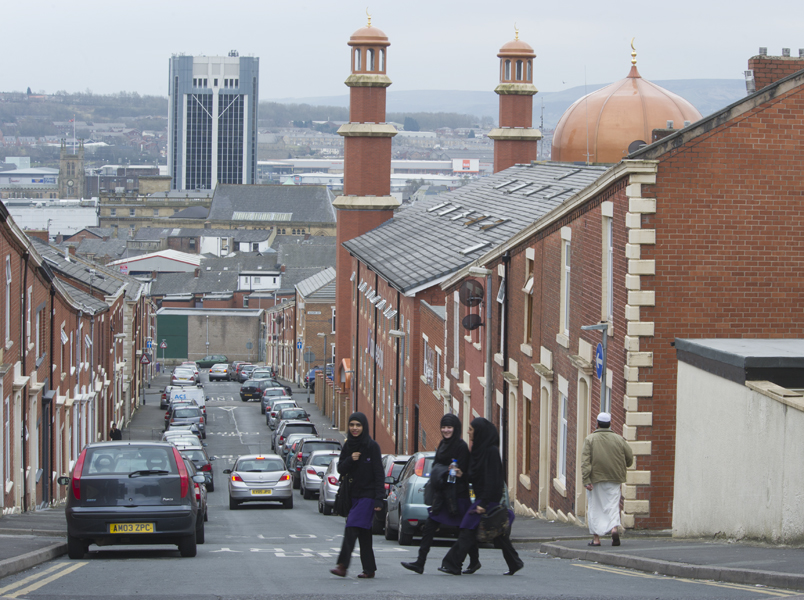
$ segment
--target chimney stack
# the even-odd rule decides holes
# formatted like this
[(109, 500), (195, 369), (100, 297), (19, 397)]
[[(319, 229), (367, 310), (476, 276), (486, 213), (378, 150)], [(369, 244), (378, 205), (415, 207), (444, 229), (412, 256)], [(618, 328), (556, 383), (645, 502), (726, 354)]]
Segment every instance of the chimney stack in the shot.
[[(748, 67), (753, 77), (753, 85), (755, 90), (760, 90), (792, 74), (804, 69), (804, 49), (799, 49), (799, 57), (791, 57), (790, 48), (782, 48), (782, 56), (768, 56), (766, 47), (759, 47), (759, 55), (749, 58)], [(746, 84), (749, 94), (751, 89), (748, 72), (746, 72)]]

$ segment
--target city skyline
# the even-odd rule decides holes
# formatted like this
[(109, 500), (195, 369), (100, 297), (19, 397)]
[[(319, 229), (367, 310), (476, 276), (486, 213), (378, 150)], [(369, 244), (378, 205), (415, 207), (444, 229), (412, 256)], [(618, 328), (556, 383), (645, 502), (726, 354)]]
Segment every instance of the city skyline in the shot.
[[(630, 38), (634, 38), (641, 75), (652, 80), (695, 79), (742, 79), (747, 59), (764, 46), (770, 55), (780, 55), (784, 46), (796, 57), (804, 42), (800, 34), (804, 18), (791, 0), (776, 4), (774, 12), (758, 18), (748, 2), (734, 2), (727, 13), (714, 3), (676, 2), (671, 9), (620, 2), (601, 4), (583, 0), (572, 11), (552, 6), (540, 7), (518, 0), (495, 4), (469, 0), (457, 10), (454, 5), (425, 3), (417, 0), (403, 4), (384, 3), (373, 6), (351, 0), (334, 5), (318, 0), (303, 5), (238, 1), (227, 6), (226, 12), (206, 0), (177, 0), (168, 4), (144, 0), (135, 13), (97, 0), (81, 0), (67, 5), (55, 3), (35, 21), (40, 39), (59, 40), (57, 53), (52, 43), (33, 43), (29, 27), (10, 27), (0, 44), (7, 57), (24, 47), (26, 60), (5, 63), (2, 91), (87, 91), (102, 94), (126, 91), (167, 97), (166, 65), (173, 54), (224, 56), (231, 50), (263, 59), (264, 69), (259, 97), (264, 100), (340, 95), (349, 92), (343, 83), (349, 68), (347, 41), (352, 32), (366, 24), (366, 10), (372, 15), (372, 24), (386, 33), (390, 40), (388, 67), (394, 90), (492, 90), (498, 79), (497, 49), (516, 34), (535, 49), (534, 83), (541, 91), (552, 92), (586, 84), (604, 84), (624, 77), (630, 66)], [(7, 23), (24, 23), (29, 10), (20, 4), (6, 7)], [(120, 45), (105, 46), (107, 36), (119, 26), (131, 36), (114, 34)]]

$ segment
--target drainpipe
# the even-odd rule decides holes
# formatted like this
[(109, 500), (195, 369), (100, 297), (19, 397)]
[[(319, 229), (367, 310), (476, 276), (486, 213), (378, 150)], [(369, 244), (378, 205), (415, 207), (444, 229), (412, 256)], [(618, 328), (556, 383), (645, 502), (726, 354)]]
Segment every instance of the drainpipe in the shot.
[[(49, 389), (53, 391), (53, 365), (55, 364), (54, 343), (55, 303), (55, 297), (56, 293), (53, 280), (51, 281), (50, 292), (50, 321), (49, 341), (48, 362), (51, 364), (48, 375)], [(50, 455), (53, 451), (52, 437), (52, 431), (50, 424), (54, 410), (53, 402), (57, 399), (53, 397), (49, 405), (48, 426), (48, 435), (46, 439), (48, 447), (45, 455), (50, 459)], [(47, 490), (48, 499), (52, 497), (52, 478), (50, 474), (51, 469), (45, 469), (43, 474), (46, 478), (45, 490)], [(55, 466), (55, 462), (47, 461)]]
[[(20, 329), (20, 355), (22, 359), (22, 374), (24, 377), (27, 373), (27, 358), (28, 350), (25, 341), (28, 334), (28, 325), (26, 320), (27, 312), (27, 286), (28, 264), (29, 254), (26, 252), (21, 258), (23, 272), (22, 299), (21, 303), (22, 307), (21, 319), (23, 325)], [(27, 498), (28, 486), (28, 480), (26, 469), (28, 459), (27, 444), (25, 438), (25, 432), (27, 427), (28, 415), (28, 386), (23, 387), (21, 399), (22, 405), (22, 430), (20, 434), (22, 438), (22, 469), (23, 473), (22, 480), (23, 485), (22, 494), (22, 508), (23, 512), (27, 512), (28, 508)]]
[[(373, 359), (373, 383), (372, 388), (373, 418), (372, 435), (376, 440), (376, 418), (377, 414), (376, 403), (377, 379), (376, 375), (377, 367), (377, 354), (376, 349), (378, 345), (377, 342), (377, 314), (376, 303), (372, 305), (374, 317), (374, 330), (373, 341), (375, 349)], [(375, 272), (375, 291), (378, 287), (378, 274)], [(369, 354), (371, 357), (371, 348)]]
[[(360, 363), (359, 356), (359, 329), (360, 305), (359, 294), (363, 293), (358, 290), (355, 297), (356, 305), (355, 336), (355, 341), (354, 346), (355, 352), (354, 365), (352, 365), (352, 384), (354, 391), (352, 413), (357, 411), (358, 385), (360, 375), (359, 368)], [(360, 280), (360, 262), (358, 259), (357, 266), (356, 282)], [(352, 347), (350, 341), (350, 348)]]
[[(508, 471), (508, 441), (510, 433), (507, 426), (508, 420), (509, 402), (508, 403), (509, 384), (503, 377), (503, 416), (506, 426), (502, 428), (503, 434), (503, 472), (507, 477)], [(507, 289), (509, 281), (509, 274), (511, 255), (507, 249), (502, 258), (504, 267), (504, 284), (505, 286), (502, 310), (504, 323), (507, 330), (509, 322), (508, 315), (508, 296)], [(508, 338), (507, 331), (500, 332), (503, 340), (501, 348), (503, 359), (503, 370), (504, 372), (508, 364)], [(514, 484), (514, 482), (508, 482), (509, 490)], [(498, 325), (502, 326), (502, 322)]]
[[(395, 396), (396, 400), (395, 405), (395, 454), (399, 454), (399, 442), (400, 406), (400, 399), (399, 395), (400, 389), (400, 363), (403, 358), (400, 354), (400, 338), (396, 337), (396, 392)], [(396, 325), (395, 329), (399, 330), (400, 326), (401, 304), (401, 293), (397, 289), (397, 299), (396, 306), (397, 310), (396, 321)]]

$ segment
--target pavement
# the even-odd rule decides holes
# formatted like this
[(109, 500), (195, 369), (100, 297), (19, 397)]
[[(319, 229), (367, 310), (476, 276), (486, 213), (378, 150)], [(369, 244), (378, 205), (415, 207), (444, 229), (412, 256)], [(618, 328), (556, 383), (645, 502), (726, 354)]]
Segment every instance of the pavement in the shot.
[[(680, 578), (699, 579), (804, 591), (804, 547), (797, 547), (717, 540), (672, 538), (669, 531), (649, 531), (627, 530), (621, 538), (622, 546), (612, 547), (610, 539), (603, 538), (601, 547), (589, 547), (590, 536), (586, 528), (567, 523), (529, 517), (517, 517), (513, 525), (511, 537), (515, 545), (538, 544), (540, 552), (562, 559), (581, 560)], [(63, 506), (0, 517), (0, 578), (15, 574), (66, 553), (66, 523)], [(159, 402), (159, 393), (167, 378), (163, 375), (154, 379), (146, 394), (147, 406)], [(294, 385), (294, 396), (301, 398), (305, 390)], [(318, 419), (324, 420), (311, 402), (310, 412)], [(132, 427), (136, 429), (137, 414)], [(803, 595), (792, 597), (804, 599)]]

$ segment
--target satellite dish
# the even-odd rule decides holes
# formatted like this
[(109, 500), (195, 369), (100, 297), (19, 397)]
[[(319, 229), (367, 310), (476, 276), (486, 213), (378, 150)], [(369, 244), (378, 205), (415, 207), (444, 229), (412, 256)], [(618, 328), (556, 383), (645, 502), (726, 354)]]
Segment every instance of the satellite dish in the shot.
[(634, 153), (643, 147), (647, 145), (645, 141), (639, 140), (634, 140), (628, 147), (628, 154)]
[(459, 295), (460, 301), (464, 306), (473, 307), (478, 305), (482, 302), (484, 294), (484, 288), (480, 283), (472, 279), (468, 279), (463, 282), (459, 290)]
[(468, 331), (472, 331), (482, 326), (483, 326), (482, 319), (480, 315), (474, 314), (470, 314), (463, 318), (462, 323), (463, 327)]

